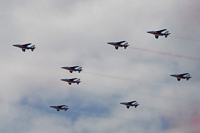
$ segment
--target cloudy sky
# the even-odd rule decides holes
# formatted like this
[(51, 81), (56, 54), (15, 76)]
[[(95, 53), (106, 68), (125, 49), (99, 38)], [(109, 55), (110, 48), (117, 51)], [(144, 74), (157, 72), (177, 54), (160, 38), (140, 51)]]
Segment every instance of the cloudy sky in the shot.
[[(119, 133), (154, 133), (158, 132), (167, 133), (200, 133), (200, 98), (199, 94), (200, 78), (199, 74), (200, 62), (200, 41), (199, 37), (200, 29), (200, 0), (170, 0), (166, 1), (162, 0), (116, 0), (61, 0), (57, 1), (53, 0), (22, 0), (18, 1), (14, 0), (0, 0), (0, 40), (1, 44), (0, 55), (0, 69), (1, 73), (0, 78), (0, 102), (1, 106), (0, 117), (0, 132), (13, 133), (42, 133), (46, 132), (51, 133), (108, 133), (112, 132)], [(157, 40), (153, 35), (145, 33), (150, 30), (159, 30), (164, 28), (168, 29), (171, 33), (168, 38), (160, 37)], [(11, 46), (14, 44), (27, 43), (30, 42), (36, 46), (34, 53), (29, 50), (23, 52), (18, 48)], [(107, 42), (125, 40), (129, 42), (130, 47), (126, 49), (120, 48), (117, 50), (112, 46), (108, 45)], [(169, 76), (170, 74), (181, 73), (189, 72), (193, 78), (188, 81), (182, 79), (179, 83), (176, 79)], [(70, 73), (60, 68), (63, 66), (72, 66), (79, 65), (83, 67), (82, 73)], [(137, 109), (133, 108), (128, 109), (119, 103), (133, 100), (137, 100), (140, 104)], [(78, 85), (74, 84), (70, 86), (67, 82), (62, 82), (60, 78), (76, 78), (80, 78), (82, 82)], [(68, 111), (57, 111), (48, 107), (51, 105), (61, 105), (64, 104), (70, 106)]]

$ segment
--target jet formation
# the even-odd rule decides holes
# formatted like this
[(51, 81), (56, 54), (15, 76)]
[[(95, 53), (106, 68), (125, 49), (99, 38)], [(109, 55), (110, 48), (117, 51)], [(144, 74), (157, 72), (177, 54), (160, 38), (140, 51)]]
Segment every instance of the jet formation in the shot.
[[(171, 33), (168, 32), (170, 31), (165, 31), (168, 29), (161, 29), (163, 30), (153, 31), (147, 31), (147, 33), (155, 35), (155, 38), (158, 39), (160, 35), (161, 36), (165, 36), (166, 39)], [(12, 46), (14, 46), (22, 49), (23, 52), (25, 52), (25, 50), (29, 50), (34, 51), (35, 47), (36, 49), (35, 45), (31, 45), (31, 43), (27, 43), (25, 44), (16, 44)], [(107, 42), (107, 44), (109, 44), (115, 47), (116, 51), (119, 47), (124, 47), (125, 50), (129, 45), (128, 42), (124, 41), (120, 41), (118, 42)], [(78, 66), (63, 66), (65, 67), (60, 67), (67, 70), (71, 73), (76, 72), (76, 71), (80, 73), (83, 70), (82, 67)], [(188, 79), (192, 78), (189, 73), (184, 73), (182, 74), (175, 74), (169, 75), (176, 78), (177, 78), (178, 82), (179, 81), (182, 79), (190, 80)], [(125, 105), (128, 110), (129, 108), (134, 106), (136, 109), (139, 105), (137, 101), (131, 101), (129, 102), (123, 102), (119, 104)], [(76, 78), (73, 78), (69, 79), (61, 79), (61, 81), (69, 82), (68, 83), (70, 86), (73, 83), (79, 84), (81, 82), (80, 79)], [(49, 106), (52, 108), (56, 109), (58, 111), (63, 110), (67, 111), (69, 109), (67, 105), (60, 105), (58, 106)]]
[[(14, 46), (22, 49), (22, 50), (24, 53), (26, 49), (27, 50), (31, 49), (31, 51), (34, 51), (35, 47), (36, 49), (35, 45), (31, 45), (31, 43), (26, 43), (28, 44), (16, 44), (12, 46)], [(32, 46), (29, 46), (30, 45)]]
[(182, 74), (175, 74), (169, 75), (176, 78), (177, 78), (178, 82), (179, 81), (182, 79), (190, 80), (188, 79), (192, 78), (189, 73), (184, 73)]
[[(154, 35), (155, 35), (155, 37), (157, 40), (159, 36), (165, 36), (166, 39), (169, 35), (170, 34), (172, 34), (168, 32), (170, 31), (165, 31), (168, 29), (161, 29), (163, 30), (155, 31), (148, 31), (146, 32)], [(163, 32), (164, 31), (166, 32)]]
[(133, 101), (129, 102), (125, 102), (119, 103), (125, 105), (129, 110), (129, 107), (134, 106), (135, 106), (136, 109), (138, 105), (139, 106), (138, 102), (136, 101)]
[(118, 49), (118, 47), (124, 47), (125, 50), (129, 45), (128, 46), (128, 42), (124, 41), (120, 41), (118, 42), (108, 42), (107, 44), (113, 45), (115, 48), (116, 49)]
[(78, 66), (74, 66), (70, 67), (68, 66), (64, 66), (66, 67), (60, 67), (67, 70), (69, 70), (70, 74), (71, 73), (75, 71), (78, 71), (79, 73), (83, 70), (82, 67)]
[(61, 105), (59, 106), (49, 106), (52, 108), (56, 109), (58, 111), (63, 110), (67, 111), (69, 109), (67, 105)]

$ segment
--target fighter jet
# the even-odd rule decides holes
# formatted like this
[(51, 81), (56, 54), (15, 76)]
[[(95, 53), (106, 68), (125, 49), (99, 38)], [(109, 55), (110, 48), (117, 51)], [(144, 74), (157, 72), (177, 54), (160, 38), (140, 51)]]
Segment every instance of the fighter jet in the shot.
[(135, 106), (136, 109), (139, 104), (137, 103), (139, 102), (133, 101), (129, 102), (127, 102), (119, 103), (124, 105), (129, 109), (130, 106)]
[(121, 41), (119, 42), (110, 42), (106, 43), (114, 46), (115, 46), (115, 49), (118, 49), (118, 47), (124, 47), (125, 50), (129, 45), (128, 46), (128, 42), (124, 41)]
[(72, 83), (76, 83), (79, 84), (81, 82), (80, 79), (76, 78), (71, 78), (73, 79), (61, 79), (61, 80), (69, 83), (70, 86)]
[(66, 66), (67, 67), (60, 67), (62, 68), (70, 71), (71, 74), (73, 71), (78, 71), (79, 73), (83, 70), (82, 67), (78, 66), (74, 66), (70, 67)]
[(58, 106), (49, 106), (52, 108), (56, 109), (57, 111), (64, 110), (65, 110), (65, 111), (69, 109), (67, 105), (62, 105)]
[[(31, 49), (33, 52), (36, 47), (34, 46), (36, 45), (31, 45), (31, 43), (26, 43), (28, 44), (16, 44), (12, 46), (14, 46), (22, 49), (22, 50), (24, 53), (27, 48), (27, 50)], [(32, 46), (29, 46), (30, 45)]]
[(190, 80), (188, 79), (192, 78), (189, 73), (184, 73), (182, 74), (177, 74), (169, 75), (176, 78), (177, 78), (178, 82), (179, 81), (182, 79)]
[[(148, 31), (146, 32), (154, 35), (155, 35), (155, 37), (157, 40), (159, 36), (165, 36), (166, 39), (168, 35), (172, 33), (169, 33), (169, 31), (166, 31), (167, 29), (161, 29), (163, 30), (155, 31)], [(165, 33), (162, 32), (165, 31), (167, 32), (163, 32)]]

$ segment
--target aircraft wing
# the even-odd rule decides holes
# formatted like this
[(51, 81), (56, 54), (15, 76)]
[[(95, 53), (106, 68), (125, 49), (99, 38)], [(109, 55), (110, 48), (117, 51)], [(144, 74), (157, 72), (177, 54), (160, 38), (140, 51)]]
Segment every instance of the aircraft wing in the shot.
[(190, 73), (185, 73), (181, 75), (186, 75)]
[(156, 31), (160, 33), (168, 29), (163, 29), (158, 31)]
[(61, 106), (56, 106), (60, 108), (66, 105), (59, 105)]
[(70, 68), (75, 68), (80, 66), (73, 66)]
[(28, 43), (26, 44), (21, 45), (26, 47), (27, 46), (32, 44), (30, 43)]
[(59, 106), (49, 106), (52, 108), (57, 108)]
[(137, 102), (135, 101), (130, 101), (132, 102), (127, 102), (131, 104), (132, 103)]
[(125, 42), (127, 41), (120, 41), (118, 42), (108, 42), (108, 44), (113, 44), (111, 45), (116, 44), (120, 44)]
[(188, 74), (189, 73), (185, 73), (181, 74), (178, 74), (178, 76), (183, 76)]
[(121, 42), (116, 42), (116, 44), (120, 44), (125, 42), (127, 41), (119, 41)]
[(71, 80), (76, 80), (78, 78), (71, 78), (73, 79), (68, 79)]

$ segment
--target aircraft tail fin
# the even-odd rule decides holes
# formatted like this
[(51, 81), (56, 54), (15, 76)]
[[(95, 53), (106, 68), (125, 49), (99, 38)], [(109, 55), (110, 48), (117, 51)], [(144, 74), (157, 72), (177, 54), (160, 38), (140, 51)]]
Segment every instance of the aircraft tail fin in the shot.
[(81, 82), (80, 79), (77, 79), (75, 82), (78, 84)]
[(127, 41), (124, 45), (125, 50), (129, 45)]
[(191, 78), (192, 78), (189, 73), (186, 77), (187, 81), (188, 80)]
[(79, 70), (79, 73), (83, 70), (82, 67), (79, 67), (78, 72)]
[(33, 45), (32, 44), (31, 49), (33, 52), (36, 47), (35, 46), (35, 45)]
[(166, 31), (165, 34), (165, 38), (167, 38), (171, 33), (168, 32), (170, 31)]

